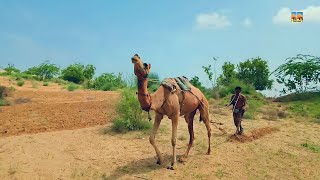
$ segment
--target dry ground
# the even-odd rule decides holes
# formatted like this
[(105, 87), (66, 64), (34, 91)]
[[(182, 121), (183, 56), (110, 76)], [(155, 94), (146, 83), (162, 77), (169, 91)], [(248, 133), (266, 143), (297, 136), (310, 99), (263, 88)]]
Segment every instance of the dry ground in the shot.
[[(231, 135), (234, 131), (231, 117), (226, 110), (219, 114), (214, 114), (224, 125), (220, 126), (226, 130), (227, 134), (222, 133), (212, 125), (213, 132), (212, 155), (205, 155), (207, 147), (206, 127), (195, 118), (195, 142), (187, 162), (178, 164), (178, 169), (174, 171), (165, 169), (171, 157), (171, 124), (168, 119), (164, 119), (156, 139), (160, 149), (167, 159), (164, 166), (156, 165), (155, 153), (148, 140), (148, 132), (135, 132), (124, 134), (115, 134), (110, 129), (110, 121), (114, 116), (114, 104), (120, 96), (115, 92), (74, 91), (76, 92), (69, 92), (56, 85), (34, 89), (27, 82), (24, 87), (17, 88), (11, 100), (22, 98), (29, 98), (30, 102), (4, 107), (0, 113), (0, 127), (3, 131), (0, 135), (0, 179), (155, 179), (320, 179), (319, 167), (320, 163), (320, 153), (314, 153), (300, 146), (303, 142), (309, 141), (319, 145), (319, 125), (308, 123), (297, 123), (291, 120), (285, 120), (269, 121), (260, 119), (244, 121), (245, 136), (236, 138)], [(186, 149), (189, 137), (185, 121), (181, 118), (179, 126), (177, 152), (182, 155)], [(212, 113), (212, 119), (215, 120)]]

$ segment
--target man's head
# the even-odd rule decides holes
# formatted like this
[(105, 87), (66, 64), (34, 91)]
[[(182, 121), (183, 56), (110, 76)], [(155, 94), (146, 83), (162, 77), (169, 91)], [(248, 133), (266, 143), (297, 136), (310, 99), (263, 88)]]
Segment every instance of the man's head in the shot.
[(242, 87), (239, 86), (235, 87), (235, 91), (237, 95), (238, 94), (241, 92), (241, 88)]

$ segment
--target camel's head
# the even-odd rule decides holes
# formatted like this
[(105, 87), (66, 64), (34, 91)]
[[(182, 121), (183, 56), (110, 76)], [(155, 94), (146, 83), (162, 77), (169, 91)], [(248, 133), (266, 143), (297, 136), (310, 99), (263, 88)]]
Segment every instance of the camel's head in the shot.
[(141, 59), (138, 54), (136, 54), (131, 58), (133, 65), (134, 63), (134, 71), (135, 75), (139, 78), (137, 79), (144, 79), (148, 77), (148, 75), (150, 72), (151, 65), (146, 63), (143, 63)]

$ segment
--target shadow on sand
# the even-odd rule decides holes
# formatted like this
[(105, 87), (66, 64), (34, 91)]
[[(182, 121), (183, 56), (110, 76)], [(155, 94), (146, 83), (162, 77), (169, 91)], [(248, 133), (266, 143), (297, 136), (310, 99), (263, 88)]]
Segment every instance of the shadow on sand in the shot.
[(133, 177), (133, 179), (151, 179), (143, 175), (153, 171), (161, 169), (165, 167), (166, 163), (169, 163), (168, 156), (166, 155), (164, 155), (164, 159), (166, 159), (164, 163), (164, 165), (160, 165), (156, 164), (156, 158), (154, 157), (147, 158), (134, 161), (127, 163), (126, 165), (120, 166), (115, 170), (112, 172), (111, 172), (109, 176), (106, 176), (102, 179), (111, 180), (119, 179), (122, 177), (126, 175)]

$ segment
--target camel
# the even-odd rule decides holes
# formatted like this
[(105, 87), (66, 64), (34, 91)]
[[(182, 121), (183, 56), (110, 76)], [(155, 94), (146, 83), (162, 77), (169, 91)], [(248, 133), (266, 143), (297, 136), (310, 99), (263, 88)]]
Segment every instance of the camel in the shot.
[(193, 144), (194, 140), (193, 120), (197, 110), (199, 110), (200, 114), (200, 121), (203, 121), (205, 125), (207, 130), (208, 142), (208, 147), (207, 154), (209, 155), (211, 150), (210, 147), (210, 142), (211, 132), (209, 116), (209, 104), (203, 93), (199, 89), (195, 87), (190, 84), (191, 89), (190, 91), (182, 92), (181, 89), (177, 89), (176, 91), (172, 92), (167, 88), (162, 85), (152, 94), (150, 94), (147, 87), (148, 83), (148, 74), (150, 73), (151, 65), (146, 63), (143, 63), (141, 58), (136, 54), (130, 59), (134, 65), (134, 73), (137, 77), (138, 81), (138, 100), (143, 110), (148, 112), (151, 110), (155, 111), (155, 118), (152, 131), (149, 140), (151, 144), (154, 148), (156, 153), (157, 159), (157, 164), (161, 165), (164, 161), (163, 157), (155, 142), (155, 136), (157, 132), (162, 119), (166, 115), (172, 122), (172, 136), (171, 140), (173, 151), (173, 157), (171, 163), (167, 168), (173, 170), (177, 168), (176, 151), (177, 131), (178, 121), (180, 116), (184, 116), (186, 123), (187, 121), (190, 138), (188, 146), (186, 151), (180, 159), (182, 161), (186, 161), (190, 150)]

